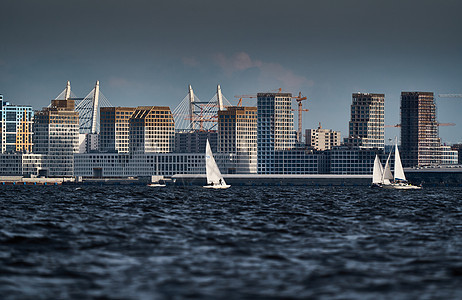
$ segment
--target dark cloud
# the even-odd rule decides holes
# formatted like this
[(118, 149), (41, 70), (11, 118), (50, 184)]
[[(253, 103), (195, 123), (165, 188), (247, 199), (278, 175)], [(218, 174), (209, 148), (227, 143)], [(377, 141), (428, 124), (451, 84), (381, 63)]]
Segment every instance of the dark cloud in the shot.
[[(156, 104), (173, 106), (184, 98), (188, 84), (193, 84), (197, 93), (212, 96), (218, 82), (230, 100), (235, 95), (282, 88), (295, 93), (301, 91), (312, 99), (308, 103), (310, 110), (304, 119), (304, 127), (316, 127), (318, 122), (346, 134), (352, 91), (384, 92), (386, 96), (386, 123), (399, 123), (399, 95), (402, 90), (419, 90), (439, 92), (461, 92), (462, 70), (462, 41), (460, 37), (462, 2), (453, 0), (433, 1), (368, 1), (364, 0), (312, 1), (291, 0), (287, 1), (213, 1), (209, 0), (133, 1), (102, 0), (96, 1), (39, 1), (3, 0), (0, 4), (2, 15), (0, 19), (0, 92), (17, 104), (29, 103), (39, 108), (48, 104), (49, 100), (63, 89), (67, 80), (71, 80), (75, 94), (87, 94), (98, 78), (105, 95), (116, 105), (133, 105)], [(439, 120), (456, 123), (461, 110), (439, 101)], [(446, 128), (440, 130), (443, 137), (454, 142), (460, 140), (460, 124), (450, 129)]]

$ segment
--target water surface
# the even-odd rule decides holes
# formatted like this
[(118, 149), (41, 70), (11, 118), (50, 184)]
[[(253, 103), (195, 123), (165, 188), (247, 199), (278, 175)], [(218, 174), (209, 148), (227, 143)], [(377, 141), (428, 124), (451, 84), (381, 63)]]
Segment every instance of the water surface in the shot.
[(9, 187), (0, 188), (0, 295), (2, 299), (96, 298), (137, 299), (190, 298), (262, 298), (328, 298), (341, 299), (350, 298), (435, 299), (462, 298), (462, 188), (426, 188), (421, 191), (374, 190), (366, 187), (233, 187), (222, 191), (191, 187), (152, 188), (140, 186), (80, 186)]

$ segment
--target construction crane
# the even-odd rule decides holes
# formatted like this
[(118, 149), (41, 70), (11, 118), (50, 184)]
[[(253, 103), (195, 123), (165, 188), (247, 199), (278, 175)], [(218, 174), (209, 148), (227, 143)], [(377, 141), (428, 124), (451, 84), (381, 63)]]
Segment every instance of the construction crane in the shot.
[[(436, 125), (441, 126), (454, 126), (457, 124), (453, 123), (439, 123)], [(401, 127), (401, 124), (397, 124), (395, 125), (385, 125), (385, 127)]]
[(462, 94), (439, 94), (438, 97), (445, 98), (462, 98)]
[(239, 96), (235, 96), (235, 98), (239, 98), (237, 106), (242, 106), (242, 100), (243, 98), (250, 99), (257, 98), (257, 96), (255, 95), (237, 95)]
[[(257, 95), (239, 95), (235, 96), (235, 98), (239, 98), (238, 101), (237, 107), (238, 106), (242, 106), (242, 101), (244, 98), (249, 99), (253, 99), (257, 98)], [(282, 89), (283, 88), (279, 88), (275, 90), (271, 90), (274, 92), (281, 93)]]
[(298, 111), (298, 121), (297, 140), (299, 142), (301, 142), (302, 132), (302, 112), (306, 112), (310, 110), (306, 109), (303, 109), (302, 106), (302, 101), (307, 100), (307, 97), (302, 97), (301, 93), (300, 91), (298, 97), (291, 97), (296, 100), (298, 104), (298, 109), (292, 109), (292, 111)]

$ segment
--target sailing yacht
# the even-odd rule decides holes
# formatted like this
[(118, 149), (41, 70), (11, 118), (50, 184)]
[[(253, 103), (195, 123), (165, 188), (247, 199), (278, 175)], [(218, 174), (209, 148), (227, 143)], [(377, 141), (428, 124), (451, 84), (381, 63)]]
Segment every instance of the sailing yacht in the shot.
[(227, 185), (216, 163), (212, 153), (209, 141), (207, 138), (205, 157), (206, 163), (206, 167), (207, 185), (203, 186), (204, 188), (221, 189), (225, 189), (230, 187), (230, 185)]
[(371, 187), (382, 187), (383, 179), (382, 181), (383, 171), (383, 167), (377, 154), (376, 155), (374, 162), (373, 173), (373, 178)]
[(413, 185), (407, 182), (402, 165), (398, 148), (396, 140), (395, 146), (394, 169), (394, 174), (392, 174), (390, 167), (390, 163), (391, 151), (388, 157), (384, 168), (383, 170), (380, 161), (377, 155), (375, 159), (373, 173), (373, 186), (378, 186), (383, 188), (392, 189), (420, 189), (423, 187)]

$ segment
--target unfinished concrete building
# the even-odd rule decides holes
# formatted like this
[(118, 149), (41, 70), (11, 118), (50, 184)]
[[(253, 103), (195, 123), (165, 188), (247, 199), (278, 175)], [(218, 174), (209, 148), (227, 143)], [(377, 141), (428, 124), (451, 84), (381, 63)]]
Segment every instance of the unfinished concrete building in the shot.
[(438, 133), (438, 123), (436, 119), (436, 106), (434, 102), (434, 96), (433, 92), (401, 92), (401, 149), (403, 166), (408, 167), (418, 166), (437, 165), (441, 164), (441, 142)]

